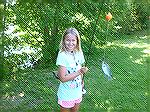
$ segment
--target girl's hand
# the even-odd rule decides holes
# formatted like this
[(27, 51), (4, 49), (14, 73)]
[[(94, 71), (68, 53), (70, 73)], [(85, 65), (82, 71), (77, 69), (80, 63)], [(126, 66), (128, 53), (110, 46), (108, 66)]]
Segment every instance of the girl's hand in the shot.
[(81, 73), (84, 74), (88, 71), (88, 68), (86, 67), (82, 67), (80, 70)]

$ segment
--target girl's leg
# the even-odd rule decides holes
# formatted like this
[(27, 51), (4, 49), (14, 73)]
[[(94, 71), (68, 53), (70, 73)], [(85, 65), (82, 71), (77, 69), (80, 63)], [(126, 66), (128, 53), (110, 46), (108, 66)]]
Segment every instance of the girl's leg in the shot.
[(77, 104), (73, 107), (71, 108), (71, 112), (78, 112), (80, 105), (80, 103)]
[(60, 108), (60, 112), (69, 112), (69, 109), (65, 108), (64, 109), (61, 105)]

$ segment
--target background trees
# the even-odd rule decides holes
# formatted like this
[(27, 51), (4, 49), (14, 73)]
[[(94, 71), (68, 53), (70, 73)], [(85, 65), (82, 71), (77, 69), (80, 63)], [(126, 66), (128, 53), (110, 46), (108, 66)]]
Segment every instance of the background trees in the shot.
[[(84, 50), (85, 54), (87, 54), (89, 48), (89, 44), (94, 34), (96, 38), (94, 40), (93, 47), (97, 45), (101, 45), (105, 44), (105, 39), (107, 30), (107, 26), (109, 23), (108, 35), (108, 41), (112, 41), (115, 39), (119, 39), (125, 37), (121, 35), (128, 35), (132, 34), (137, 31), (147, 30), (149, 27), (150, 4), (148, 0), (142, 2), (130, 1), (102, 1), (91, 1), (87, 0), (86, 2), (78, 1), (74, 2), (62, 1), (49, 1), (41, 2), (41, 0), (26, 2), (19, 0), (15, 2), (6, 1), (8, 2), (1, 3), (1, 10), (3, 7), (4, 11), (3, 15), (1, 18), (3, 25), (3, 27), (1, 22), (1, 33), (2, 37), (1, 42), (1, 51), (2, 67), (3, 65), (6, 73), (15, 73), (20, 69), (24, 69), (30, 67), (40, 66), (44, 68), (46, 67), (55, 68), (55, 63), (56, 57), (59, 47), (59, 43), (62, 34), (65, 29), (69, 27), (76, 27), (79, 31), (81, 35), (82, 41), (82, 46)], [(114, 18), (108, 23), (105, 19), (105, 15), (109, 12), (111, 12)]]

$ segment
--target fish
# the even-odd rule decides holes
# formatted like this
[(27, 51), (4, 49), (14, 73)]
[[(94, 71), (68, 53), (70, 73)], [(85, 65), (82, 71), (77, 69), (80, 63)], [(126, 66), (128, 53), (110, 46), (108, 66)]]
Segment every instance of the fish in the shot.
[(104, 77), (108, 79), (108, 80), (112, 80), (112, 72), (108, 64), (104, 61), (102, 61), (102, 70), (104, 74)]

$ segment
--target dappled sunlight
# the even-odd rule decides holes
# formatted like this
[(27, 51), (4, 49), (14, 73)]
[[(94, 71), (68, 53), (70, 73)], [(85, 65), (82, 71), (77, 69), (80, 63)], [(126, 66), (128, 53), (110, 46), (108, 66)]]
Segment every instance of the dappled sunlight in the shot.
[[(150, 55), (150, 44), (147, 42), (143, 42), (143, 40), (139, 39), (141, 40), (137, 40), (137, 43), (135, 40), (121, 41), (107, 42), (107, 45), (101, 48), (109, 48), (107, 49), (111, 48), (118, 49), (115, 47), (119, 47), (126, 48), (133, 50), (136, 49), (140, 49), (142, 50), (138, 52), (137, 50), (137, 53), (141, 52), (139, 56), (138, 54), (138, 57), (129, 56), (131, 57), (129, 57), (133, 63), (140, 64), (144, 64), (144, 60), (145, 62), (144, 58), (147, 57), (149, 57)], [(144, 37), (140, 37), (143, 39), (147, 38), (145, 35)]]
[[(99, 102), (95, 104), (95, 109), (97, 106), (97, 108), (101, 107), (99, 108), (107, 109), (107, 112), (110, 112), (115, 109), (113, 108), (115, 107), (111, 106), (111, 102), (108, 100), (107, 100), (104, 102), (99, 103)], [(106, 106), (107, 104), (108, 106), (109, 107)]]
[(7, 84), (4, 85), (7, 87), (9, 87), (9, 85)]
[(88, 27), (90, 24), (92, 22), (81, 13), (77, 12), (74, 17), (73, 16), (71, 21), (73, 21), (71, 22), (76, 21), (81, 22), (83, 27)]
[(148, 92), (144, 92), (146, 93), (143, 95), (148, 96), (149, 95)]
[(6, 92), (5, 95), (2, 96), (2, 99), (5, 99), (13, 101), (18, 99), (19, 98), (26, 96), (25, 95), (25, 93), (23, 92), (18, 93), (20, 94), (16, 94), (13, 92), (10, 93)]
[(20, 92), (18, 95), (18, 96), (23, 97), (24, 96), (24, 92)]
[[(5, 51), (4, 52), (4, 56), (7, 57), (15, 55), (17, 55), (19, 58), (16, 59), (19, 61), (17, 67), (19, 68), (14, 67), (13, 70), (13, 72), (16, 72), (18, 68), (22, 69), (30, 67), (32, 68), (33, 66), (43, 55), (41, 52), (43, 50), (39, 47), (40, 48), (35, 48), (28, 45), (23, 45), (25, 46), (19, 45), (16, 46), (16, 47), (9, 45), (11, 46), (6, 47), (5, 45), (4, 47), (9, 50)], [(21, 58), (21, 56), (23, 56), (26, 58)]]
[(136, 48), (150, 48), (150, 44), (146, 43), (138, 42), (132, 42), (134, 43), (130, 42), (123, 43), (119, 41), (116, 42), (116, 41), (112, 42), (108, 42), (106, 46), (109, 47), (113, 46), (117, 46), (125, 48), (131, 48), (129, 49)]
[(143, 58), (135, 59), (134, 60), (133, 56), (128, 57), (130, 58), (133, 63), (139, 64), (143, 64), (144, 61)]
[(150, 55), (150, 46), (149, 49), (144, 49), (142, 52), (144, 53), (143, 57), (149, 57)]
[(144, 35), (146, 36), (140, 37), (139, 38), (143, 39), (147, 39), (148, 36)]
[(131, 62), (138, 64), (143, 64), (143, 59), (141, 58), (139, 59), (137, 59)]

